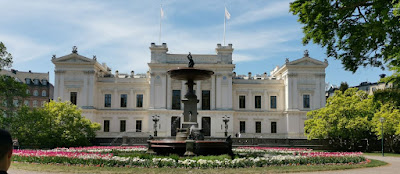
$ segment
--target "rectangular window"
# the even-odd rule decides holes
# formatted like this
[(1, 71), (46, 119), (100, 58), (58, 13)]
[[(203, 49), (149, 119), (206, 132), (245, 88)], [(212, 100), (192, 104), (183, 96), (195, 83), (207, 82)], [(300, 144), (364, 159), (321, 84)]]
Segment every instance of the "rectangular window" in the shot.
[(120, 107), (127, 107), (127, 94), (121, 94), (121, 100)]
[(275, 122), (271, 122), (271, 133), (277, 133), (277, 123)]
[(203, 90), (202, 93), (202, 110), (210, 110), (210, 90)]
[(173, 90), (172, 93), (173, 93), (172, 96), (172, 109), (176, 110), (180, 110), (181, 108), (181, 91), (179, 90)]
[(105, 100), (104, 107), (111, 107), (111, 94), (105, 94)]
[(239, 96), (239, 108), (245, 108), (245, 96)]
[(270, 108), (272, 109), (276, 109), (277, 107), (277, 100), (276, 96), (270, 96)]
[(138, 108), (142, 108), (143, 106), (143, 94), (137, 94), (136, 101), (136, 107)]
[(142, 120), (136, 120), (136, 132), (142, 132)]
[(126, 120), (120, 120), (120, 132), (125, 132), (126, 130)]
[(70, 92), (70, 100), (72, 104), (76, 105), (77, 103), (77, 92)]
[(306, 94), (308, 95), (303, 95), (303, 108), (310, 108), (310, 95)]
[(255, 96), (255, 108), (257, 109), (261, 109), (261, 96)]
[(255, 122), (256, 133), (261, 133), (261, 123), (262, 122), (259, 121)]
[(240, 121), (240, 133), (245, 133), (245, 128), (246, 130), (245, 125), (245, 121)]
[(110, 120), (104, 120), (104, 128), (103, 126), (104, 132), (109, 132)]

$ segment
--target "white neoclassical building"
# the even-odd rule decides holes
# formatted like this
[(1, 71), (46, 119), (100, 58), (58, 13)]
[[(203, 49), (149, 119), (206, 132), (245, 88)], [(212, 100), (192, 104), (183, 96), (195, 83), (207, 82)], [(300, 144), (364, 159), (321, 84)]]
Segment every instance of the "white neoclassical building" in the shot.
[[(323, 62), (312, 58), (305, 52), (304, 57), (293, 61), (286, 60), (282, 67), (277, 67), (268, 74), (258, 75), (238, 75), (234, 72), (235, 66), (232, 61), (233, 48), (231, 44), (224, 46), (218, 43), (215, 54), (194, 54), (195, 67), (214, 71), (216, 73), (208, 80), (195, 82), (194, 90), (199, 100), (198, 106), (198, 123), (208, 137), (223, 137), (225, 130), (224, 117), (229, 117), (228, 128), (228, 134), (234, 136), (238, 134), (243, 137), (284, 138), (304, 138), (304, 123), (307, 111), (322, 108), (325, 104), (325, 69), (328, 65), (327, 60)], [(135, 74), (133, 70), (127, 74), (116, 72), (112, 73), (110, 68), (105, 64), (100, 64), (95, 57), (91, 58), (79, 55), (75, 47), (72, 53), (58, 58), (54, 56), (52, 60), (55, 66), (55, 78), (54, 99), (59, 98), (63, 101), (68, 100), (80, 107), (84, 116), (93, 121), (101, 124), (101, 130), (97, 133), (97, 138), (114, 138), (123, 136), (140, 137), (151, 135), (157, 126), (158, 136), (165, 137), (175, 136), (177, 127), (181, 127), (181, 119), (184, 106), (181, 101), (186, 93), (187, 89), (184, 81), (172, 80), (166, 72), (171, 69), (188, 66), (187, 54), (169, 54), (167, 44), (157, 45), (152, 43), (150, 47), (151, 55), (151, 61), (148, 65), (150, 70), (145, 74)], [(159, 121), (156, 126), (152, 120), (155, 115), (159, 116)]]

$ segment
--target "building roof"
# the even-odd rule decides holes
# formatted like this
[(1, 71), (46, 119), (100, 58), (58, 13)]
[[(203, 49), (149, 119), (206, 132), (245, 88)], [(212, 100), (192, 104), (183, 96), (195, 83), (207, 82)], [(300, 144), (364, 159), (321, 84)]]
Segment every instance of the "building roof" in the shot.
[(30, 80), (39, 79), (40, 81), (44, 79), (48, 81), (49, 81), (49, 73), (42, 73), (27, 71), (29, 72), (20, 71), (12, 69), (10, 70), (4, 70), (4, 69), (0, 71), (0, 74), (7, 75), (15, 78), (19, 80), (20, 81), (25, 83), (25, 79), (28, 78), (32, 79)]

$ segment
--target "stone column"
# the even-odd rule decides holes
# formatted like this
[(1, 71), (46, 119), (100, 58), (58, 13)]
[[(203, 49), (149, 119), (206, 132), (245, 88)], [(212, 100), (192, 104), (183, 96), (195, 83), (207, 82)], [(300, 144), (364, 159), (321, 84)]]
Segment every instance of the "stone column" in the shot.
[(83, 74), (83, 88), (82, 93), (78, 95), (78, 99), (81, 99), (81, 106), (89, 106), (87, 105), (88, 93), (88, 73), (86, 70)]
[(57, 101), (57, 99), (59, 96), (60, 80), (59, 74), (56, 70), (55, 72), (55, 81), (54, 90), (54, 94), (53, 96), (55, 101)]
[(111, 108), (118, 108), (119, 107), (118, 103), (119, 105), (118, 98), (119, 98), (117, 88), (114, 88), (114, 91), (112, 95), (112, 99)]
[(169, 111), (172, 107), (172, 97), (171, 82), (172, 80), (168, 74), (166, 76), (167, 81), (166, 96), (166, 109), (169, 109)]
[(136, 96), (134, 94), (133, 89), (130, 89), (130, 93), (128, 99), (128, 108), (133, 109), (135, 107), (134, 102), (136, 98)]
[[(60, 74), (60, 81), (59, 92), (59, 96), (63, 102), (64, 101), (66, 100), (64, 96), (65, 91), (64, 90), (64, 72), (63, 72), (61, 73)], [(69, 100), (71, 99), (66, 99)]]
[(232, 75), (228, 75), (227, 77), (228, 79), (227, 78), (228, 82), (228, 93), (227, 91), (228, 97), (228, 108), (225, 109), (232, 109), (233, 107), (233, 99), (232, 95), (233, 97), (232, 86), (233, 86), (232, 81)]
[(222, 88), (221, 81), (221, 75), (216, 75), (216, 109), (221, 109), (222, 107), (222, 93), (221, 86)]
[(154, 109), (155, 107), (155, 89), (154, 74), (152, 73), (150, 73), (151, 78), (150, 81), (150, 103), (149, 107), (150, 109)]
[(210, 100), (211, 108), (209, 109), (214, 110), (216, 109), (216, 97), (215, 90), (216, 92), (215, 86), (216, 82), (215, 84), (215, 75), (212, 75), (211, 78), (211, 89), (210, 94), (211, 102)]

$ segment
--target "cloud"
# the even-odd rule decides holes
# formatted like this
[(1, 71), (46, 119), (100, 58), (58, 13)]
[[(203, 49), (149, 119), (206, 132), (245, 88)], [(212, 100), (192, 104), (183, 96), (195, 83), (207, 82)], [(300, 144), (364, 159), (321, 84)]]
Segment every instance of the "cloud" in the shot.
[[(53, 46), (38, 42), (35, 42), (34, 39), (21, 36), (9, 35), (2, 35), (0, 34), (1, 41), (4, 43), (7, 48), (7, 51), (12, 54), (14, 64), (17, 63), (23, 63), (48, 54), (53, 50), (54, 50), (54, 46)], [(48, 60), (50, 59), (49, 57)]]
[(231, 20), (230, 25), (234, 26), (235, 25), (240, 25), (250, 23), (252, 23), (264, 20), (274, 18), (285, 15), (289, 15), (289, 2), (291, 1), (285, 0), (275, 2), (266, 4), (260, 8), (254, 10), (252, 9), (249, 11), (237, 17), (232, 17), (232, 22)]
[(252, 56), (248, 55), (240, 54), (235, 54), (231, 57), (233, 57), (233, 63), (235, 63), (235, 64), (240, 62), (244, 62), (258, 60), (261, 58), (259, 57)]
[[(100, 62), (105, 62), (112, 68), (121, 72), (129, 72), (133, 70), (138, 73), (148, 71), (147, 64), (150, 60), (150, 42), (158, 42), (159, 22), (159, 2), (145, 1), (124, 1), (120, 2), (110, 1), (59, 1), (53, 2), (37, 0), (39, 1), (29, 1), (24, 3), (0, 2), (0, 6), (5, 7), (8, 19), (0, 19), (9, 23), (23, 23), (27, 21), (35, 21), (39, 27), (33, 28), (35, 34), (31, 35), (21, 32), (15, 32), (11, 30), (1, 29), (1, 33), (9, 36), (6, 40), (14, 40), (11, 47), (16, 48), (15, 55), (21, 55), (25, 60), (40, 59), (48, 62), (48, 57), (44, 58), (43, 55), (56, 54), (60, 56), (70, 53), (70, 48), (74, 45), (78, 46), (80, 54), (89, 57), (95, 54)], [(170, 53), (185, 54), (190, 51), (195, 54), (215, 54), (216, 43), (222, 43), (223, 23), (213, 23), (209, 25), (185, 25), (181, 28), (175, 18), (182, 17), (190, 18), (198, 16), (200, 11), (215, 13), (220, 10), (223, 16), (223, 5), (217, 1), (195, 2), (190, 2), (173, 0), (165, 2), (164, 7), (166, 18), (163, 22), (162, 35), (162, 41), (168, 44)], [(242, 62), (265, 59), (267, 58), (253, 53), (254, 49), (273, 52), (279, 50), (289, 51), (295, 49), (284, 44), (294, 39), (295, 30), (288, 27), (281, 29), (280, 26), (247, 30), (243, 30), (233, 27), (227, 32), (227, 43), (233, 43), (235, 49), (234, 62)], [(288, 12), (288, 3), (280, 1), (263, 5), (257, 5), (257, 8), (245, 7), (255, 9), (233, 18), (231, 25), (248, 24), (283, 15)], [(235, 2), (242, 6), (249, 3)], [(37, 40), (44, 41), (39, 44)], [(20, 61), (15, 59), (16, 63)], [(217, 5), (221, 4), (221, 8)]]

